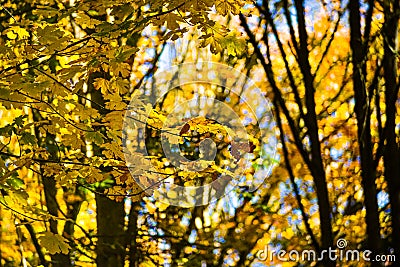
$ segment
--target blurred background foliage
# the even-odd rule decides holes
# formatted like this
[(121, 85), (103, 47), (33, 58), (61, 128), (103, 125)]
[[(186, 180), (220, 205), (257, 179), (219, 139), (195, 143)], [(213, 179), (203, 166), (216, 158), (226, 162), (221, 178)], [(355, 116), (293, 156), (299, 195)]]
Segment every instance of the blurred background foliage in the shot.
[[(371, 250), (374, 255), (398, 255), (400, 243), (399, 126), (399, 58), (398, 45), (400, 9), (397, 0), (339, 1), (300, 0), (266, 1), (219, 0), (160, 1), (154, 0), (79, 1), (49, 0), (1, 1), (0, 25), (0, 204), (0, 266), (324, 266), (395, 266), (395, 262), (339, 261), (335, 262), (260, 260), (255, 255), (260, 249), (313, 250), (319, 252), (330, 247), (335, 248), (337, 239), (345, 238), (348, 243), (346, 249)], [(185, 185), (209, 183), (222, 175), (227, 160), (237, 160), (239, 151), (226, 137), (217, 138), (218, 121), (182, 121), (177, 140), (188, 159), (200, 158), (200, 142), (208, 136), (218, 142), (215, 168), (197, 176), (171, 167), (160, 146), (160, 129), (179, 99), (190, 100), (203, 96), (223, 102), (232, 107), (241, 120), (250, 120), (246, 105), (228, 88), (204, 84), (186, 85), (165, 95), (155, 85), (154, 74), (176, 64), (205, 61), (228, 64), (249, 77), (271, 103), (275, 119), (270, 137), (280, 142), (276, 147), (279, 157), (271, 173), (257, 191), (251, 193), (244, 184), (233, 188), (223, 178), (218, 186), (227, 194), (207, 205), (183, 208), (157, 201), (151, 181), (166, 179)], [(138, 176), (132, 177), (126, 165), (122, 146), (124, 114), (132, 96), (161, 99), (151, 110), (151, 120), (138, 122), (147, 124), (146, 132), (137, 133), (132, 141), (137, 148)], [(254, 165), (243, 174), (246, 181), (253, 181), (257, 165), (264, 166), (272, 162), (259, 162), (261, 148), (258, 123), (253, 121), (246, 128), (250, 134)], [(148, 158), (159, 172), (148, 172)], [(135, 180), (150, 185), (146, 190), (140, 189)], [(141, 155), (145, 148), (151, 158)], [(138, 109), (144, 108), (138, 99)]]

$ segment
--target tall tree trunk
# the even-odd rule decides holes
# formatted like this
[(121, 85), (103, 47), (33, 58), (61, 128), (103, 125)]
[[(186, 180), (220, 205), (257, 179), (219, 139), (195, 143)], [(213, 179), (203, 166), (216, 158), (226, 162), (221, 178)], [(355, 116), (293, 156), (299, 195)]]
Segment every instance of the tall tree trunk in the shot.
[(400, 255), (399, 253), (400, 249), (400, 170), (399, 166), (400, 162), (399, 148), (396, 142), (396, 101), (398, 100), (399, 86), (397, 79), (398, 75), (397, 65), (398, 49), (398, 35), (400, 14), (399, 11), (400, 5), (398, 0), (388, 0), (384, 2), (384, 12), (385, 20), (383, 29), (384, 41), (384, 59), (383, 63), (385, 84), (385, 94), (386, 114), (385, 135), (386, 143), (384, 155), (384, 170), (385, 177), (388, 183), (390, 199), (392, 222), (391, 245), (394, 249), (397, 259)]
[[(102, 188), (97, 188), (100, 192), (96, 194), (95, 198), (96, 204), (96, 210), (97, 234), (98, 234), (96, 250), (96, 263), (98, 267), (120, 267), (124, 266), (125, 250), (125, 234), (124, 229), (125, 217), (124, 202), (117, 202), (102, 194)], [(88, 93), (89, 93), (94, 104), (92, 106), (97, 109), (101, 115), (105, 115), (109, 111), (104, 108), (104, 98), (100, 91), (95, 89), (93, 85), (94, 79), (101, 76), (102, 74), (107, 75), (104, 73), (92, 73), (88, 80)], [(102, 156), (101, 148), (93, 144), (93, 154), (96, 156)], [(105, 130), (101, 126), (98, 130), (105, 134)], [(107, 168), (102, 168), (102, 171), (107, 171)]]
[(97, 254), (96, 263), (98, 267), (124, 267), (125, 248), (124, 243), (125, 245), (124, 219), (125, 215), (124, 202), (116, 202), (103, 195), (96, 194), (97, 228), (98, 239), (96, 249)]
[[(380, 227), (377, 200), (377, 191), (375, 182), (376, 178), (376, 169), (374, 168), (373, 147), (371, 136), (370, 120), (371, 116), (365, 81), (366, 77), (366, 66), (364, 61), (366, 56), (363, 52), (361, 29), (360, 5), (358, 0), (350, 0), (349, 6), (350, 14), (350, 45), (352, 52), (353, 76), (353, 85), (355, 97), (355, 111), (357, 120), (358, 132), (358, 139), (361, 167), (362, 182), (364, 193), (364, 202), (366, 210), (367, 238), (368, 249), (372, 251), (375, 255), (381, 251)], [(372, 262), (372, 266), (379, 266), (380, 263)]]
[[(316, 107), (315, 98), (314, 77), (311, 72), (311, 67), (309, 62), (308, 39), (306, 28), (304, 9), (304, 2), (301, 0), (294, 0), (297, 13), (297, 19), (299, 35), (299, 40), (298, 59), (300, 68), (304, 78), (305, 94), (305, 101), (307, 112), (305, 115), (305, 123), (308, 129), (311, 146), (311, 166), (310, 170), (314, 178), (315, 183), (319, 209), (321, 236), (321, 249), (326, 250), (333, 245), (333, 238), (331, 220), (331, 207), (329, 201), (329, 196), (327, 186), (325, 170), (323, 165), (320, 142), (318, 135), (318, 129), (317, 118), (315, 108)], [(326, 259), (324, 262), (324, 266), (335, 266), (335, 263)]]
[[(56, 198), (57, 190), (56, 186), (56, 182), (52, 176), (45, 175), (43, 170), (41, 166), (40, 172), (44, 189), (45, 200), (47, 209), (50, 215), (58, 217), (59, 207)], [(36, 127), (35, 133), (39, 146), (45, 148), (50, 154), (52, 160), (57, 160), (58, 147), (55, 142), (55, 136), (51, 134), (47, 133), (44, 137)], [(52, 266), (57, 267), (67, 267), (71, 266), (71, 262), (68, 254), (57, 253), (51, 256), (51, 260)], [(58, 224), (57, 220), (51, 219), (49, 223), (50, 225), (50, 231), (54, 234), (58, 234)], [(35, 122), (39, 122), (42, 118), (39, 112), (33, 109), (33, 118)]]
[[(56, 193), (57, 191), (54, 178), (42, 174), (42, 177), (44, 189), (46, 204), (49, 214), (54, 216), (58, 216), (58, 204), (56, 200)], [(51, 256), (52, 265), (50, 266), (57, 267), (67, 267), (72, 266), (70, 259), (68, 254), (57, 253)], [(58, 224), (56, 220), (50, 220), (50, 231), (54, 234), (58, 234)]]
[(140, 207), (139, 202), (137, 203), (132, 203), (131, 209), (129, 213), (129, 219), (127, 232), (126, 234), (127, 238), (126, 247), (129, 247), (129, 267), (138, 267), (140, 262), (139, 259), (140, 259), (140, 255), (138, 252), (136, 238), (137, 240), (137, 228), (138, 212)]

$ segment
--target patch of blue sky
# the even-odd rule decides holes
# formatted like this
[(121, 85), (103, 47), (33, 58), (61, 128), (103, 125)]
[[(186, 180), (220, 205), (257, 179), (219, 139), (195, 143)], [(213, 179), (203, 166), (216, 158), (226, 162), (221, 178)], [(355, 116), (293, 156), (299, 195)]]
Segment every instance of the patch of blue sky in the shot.
[(209, 206), (208, 204), (205, 211), (208, 216), (212, 216), (214, 213), (215, 212), (216, 212), (218, 202), (217, 204), (217, 201), (213, 201), (209, 203)]
[(240, 104), (242, 104), (247, 103), (248, 99), (245, 94), (242, 94), (240, 97), (239, 105)]
[(152, 47), (150, 48), (146, 48), (145, 51), (144, 61), (146, 61), (142, 64), (148, 67), (152, 65), (151, 62), (155, 57), (156, 55), (156, 49)]
[(234, 266), (234, 262), (235, 263), (233, 258), (229, 257), (227, 257), (224, 261), (224, 265), (229, 266)]
[(172, 63), (174, 63), (177, 56), (176, 46), (180, 47), (179, 46), (181, 42), (177, 40), (176, 43), (172, 42), (173, 41), (166, 42), (165, 47), (160, 56), (158, 64), (158, 68), (161, 70), (169, 69), (169, 68), (175, 64)]
[(271, 171), (269, 167), (265, 166), (261, 166), (254, 174), (254, 179), (257, 184), (261, 184), (264, 180), (270, 173)]
[(228, 193), (224, 199), (227, 203), (227, 212), (228, 212), (230, 216), (233, 216), (235, 214), (236, 210), (241, 204), (242, 203), (235, 192), (231, 190)]
[(293, 209), (292, 212), (295, 216), (296, 214), (295, 220), (293, 220), (294, 224), (299, 225), (301, 225), (303, 222), (302, 218), (302, 214), (300, 210), (301, 209)]
[(157, 222), (152, 218), (148, 216), (147, 219), (147, 224), (151, 227), (156, 227), (157, 226)]
[(181, 219), (180, 224), (184, 226), (189, 226), (190, 222), (190, 217), (186, 216), (183, 216)]
[[(278, 141), (276, 138), (270, 137), (266, 140), (268, 141), (263, 145), (263, 152), (262, 150), (263, 155), (266, 155), (263, 158), (267, 157), (265, 158), (269, 161), (266, 162), (269, 162), (274, 163), (279, 161), (280, 157), (279, 154), (276, 153), (276, 146), (278, 142)], [(263, 141), (265, 142), (265, 140)]]
[(193, 229), (190, 234), (188, 238), (188, 242), (192, 244), (196, 242), (197, 236), (197, 231)]
[(292, 209), (292, 215), (288, 216), (287, 218), (289, 225), (293, 226), (292, 227), (292, 229), (295, 233), (297, 230), (296, 226), (297, 227), (298, 227), (303, 223), (302, 218), (302, 216), (300, 210), (296, 209)]
[[(258, 105), (256, 108), (256, 114), (258, 118), (263, 118), (265, 113), (269, 110), (269, 107), (268, 106)], [(257, 95), (261, 95), (261, 93), (259, 92), (253, 92)]]
[(148, 231), (149, 235), (152, 236), (157, 236), (157, 229), (153, 228), (149, 228)]
[(245, 126), (252, 124), (253, 120), (251, 117), (246, 117), (242, 120), (242, 124)]
[(345, 152), (341, 149), (337, 149), (333, 147), (330, 150), (330, 155), (332, 159), (336, 161), (340, 159), (343, 155), (343, 152)]
[(213, 254), (215, 255), (219, 255), (221, 253), (221, 249), (219, 248), (215, 248), (217, 249), (213, 249)]
[(214, 234), (214, 241), (220, 243), (221, 243), (221, 244), (226, 242), (225, 238), (222, 235), (221, 237), (221, 233), (220, 230), (216, 230)]
[[(295, 182), (298, 188), (299, 188), (299, 192), (300, 196), (304, 197), (308, 194), (314, 192), (314, 189), (312, 183), (308, 181), (304, 181), (303, 179), (296, 177), (295, 180)], [(291, 182), (290, 181), (288, 178), (287, 183)], [(290, 189), (292, 189), (292, 186), (290, 186)]]
[(157, 229), (157, 232), (159, 236), (164, 236), (165, 234), (165, 232), (161, 229)]
[(170, 250), (171, 246), (170, 244), (165, 241), (167, 240), (163, 240), (163, 239), (159, 241), (159, 248), (162, 250)]
[(312, 215), (318, 212), (319, 208), (317, 204), (313, 204), (310, 208), (309, 210), (309, 214)]
[[(272, 129), (276, 126), (272, 112), (269, 114), (264, 112), (265, 115), (261, 117), (261, 120), (259, 120), (259, 124), (260, 128), (265, 129), (265, 128)], [(264, 111), (269, 111), (270, 109), (270, 107), (264, 107)]]
[(384, 208), (389, 202), (389, 194), (387, 192), (381, 191), (377, 194), (377, 196), (378, 204), (379, 208)]
[(255, 195), (251, 198), (250, 202), (251, 204), (255, 204), (260, 200), (260, 196), (259, 195)]

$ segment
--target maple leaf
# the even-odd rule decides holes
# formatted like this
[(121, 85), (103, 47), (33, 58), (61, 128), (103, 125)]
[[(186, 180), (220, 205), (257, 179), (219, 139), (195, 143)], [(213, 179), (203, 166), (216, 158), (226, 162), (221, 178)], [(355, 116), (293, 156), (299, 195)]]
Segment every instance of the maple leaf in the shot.
[(129, 76), (130, 72), (130, 65), (126, 63), (122, 63), (117, 61), (118, 60), (113, 60), (110, 64), (110, 71), (115, 75), (120, 75), (125, 78)]
[(90, 28), (95, 28), (97, 24), (98, 25), (102, 23), (102, 22), (96, 19), (92, 18), (89, 16), (83, 13), (79, 13), (75, 19), (75, 20), (83, 29)]
[(93, 84), (95, 89), (101, 89), (102, 92), (107, 92), (109, 90), (110, 86), (110, 82), (107, 80), (103, 78), (96, 78), (95, 80), (94, 78), (94, 82)]
[(171, 12), (167, 14), (162, 18), (162, 21), (165, 21), (167, 24), (167, 28), (171, 30), (174, 30), (179, 29), (179, 25), (178, 22), (184, 22), (184, 21), (181, 17), (176, 14), (172, 12)]
[(240, 6), (236, 3), (234, 1), (228, 0), (224, 0), (222, 1), (218, 1), (215, 5), (217, 12), (224, 16), (225, 16), (230, 12), (233, 14), (238, 14), (238, 13), (240, 10)]
[(49, 251), (50, 254), (62, 253), (63, 254), (68, 254), (70, 247), (65, 238), (60, 235), (51, 233), (52, 232), (45, 232), (38, 238), (40, 244)]
[(105, 99), (110, 101), (106, 102), (106, 108), (112, 110), (123, 110), (126, 108), (127, 104), (122, 101), (122, 98), (118, 92), (116, 92), (114, 93), (105, 95), (104, 98)]

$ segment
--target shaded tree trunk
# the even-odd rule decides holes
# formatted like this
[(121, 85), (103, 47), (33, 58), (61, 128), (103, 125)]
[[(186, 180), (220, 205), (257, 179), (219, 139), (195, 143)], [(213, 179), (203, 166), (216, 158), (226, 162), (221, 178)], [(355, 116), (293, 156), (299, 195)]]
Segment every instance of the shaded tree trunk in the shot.
[[(95, 197), (96, 207), (97, 236), (98, 234), (96, 249), (96, 263), (98, 267), (117, 267), (124, 266), (125, 250), (125, 234), (124, 229), (125, 217), (124, 202), (117, 202), (108, 198), (107, 196), (103, 195), (104, 188), (98, 188), (98, 192)], [(104, 98), (100, 91), (95, 89), (93, 85), (94, 79), (102, 75), (106, 75), (106, 73), (93, 73), (88, 80), (88, 93), (90, 93), (93, 108), (97, 109), (101, 115), (106, 115), (109, 111), (104, 108)], [(94, 144), (93, 145), (93, 154), (96, 156), (102, 156), (102, 149)], [(105, 129), (103, 127), (99, 127), (98, 131), (105, 133)], [(109, 170), (105, 167), (101, 167), (102, 171), (106, 172)]]
[[(321, 236), (321, 249), (326, 250), (333, 245), (333, 241), (331, 218), (331, 210), (327, 186), (325, 170), (323, 164), (321, 150), (321, 146), (318, 135), (318, 129), (317, 118), (315, 108), (316, 107), (315, 98), (314, 77), (311, 72), (311, 67), (309, 62), (308, 39), (305, 20), (304, 9), (304, 2), (301, 0), (295, 0), (295, 4), (297, 12), (297, 19), (299, 35), (298, 62), (303, 75), (305, 90), (305, 101), (307, 112), (305, 115), (305, 123), (308, 129), (311, 144), (311, 162), (310, 171), (314, 178), (315, 183), (319, 209)], [(335, 264), (326, 259), (325, 266), (335, 266)]]
[[(58, 216), (58, 204), (56, 201), (56, 195), (57, 189), (56, 191), (55, 181), (53, 177), (42, 175), (44, 189), (46, 204), (49, 214), (54, 216)], [(67, 267), (72, 266), (70, 259), (68, 254), (57, 253), (51, 256), (52, 264), (51, 266), (56, 267)], [(50, 220), (50, 231), (54, 234), (59, 234), (57, 229), (58, 225), (57, 220)]]
[(96, 219), (97, 223), (97, 229), (98, 239), (96, 249), (97, 256), (96, 261), (97, 266), (102, 267), (120, 267), (124, 266), (125, 248), (124, 244), (125, 239), (124, 234), (124, 216), (125, 218), (124, 202), (117, 202), (110, 199), (108, 197), (96, 194), (96, 205), (97, 215)]
[[(380, 226), (379, 219), (377, 199), (377, 190), (375, 182), (376, 178), (376, 170), (374, 166), (373, 150), (373, 146), (371, 134), (371, 111), (365, 83), (366, 75), (365, 55), (362, 41), (361, 26), (360, 5), (358, 0), (351, 0), (349, 4), (350, 16), (349, 15), (350, 25), (350, 46), (352, 53), (353, 75), (353, 85), (355, 101), (355, 110), (357, 122), (358, 140), (360, 157), (362, 184), (364, 191), (364, 202), (366, 210), (367, 238), (368, 249), (372, 251), (374, 255), (378, 254), (381, 250)], [(372, 262), (372, 266), (379, 266), (380, 263)]]
[[(297, 55), (297, 63), (303, 77), (303, 84), (305, 88), (305, 101), (306, 113), (303, 112), (303, 104), (299, 94), (299, 89), (297, 84), (295, 83), (283, 49), (268, 5), (268, 1), (263, 2), (263, 7), (258, 10), (263, 13), (267, 19), (269, 24), (274, 32), (282, 57), (286, 64), (286, 68), (291, 82), (290, 86), (296, 98), (296, 102), (300, 112), (300, 116), (304, 121), (305, 125), (308, 130), (307, 135), (309, 139), (309, 150), (304, 147), (301, 129), (296, 123), (292, 117), (287, 107), (280, 88), (275, 81), (275, 75), (272, 68), (272, 61), (269, 52), (269, 42), (267, 34), (264, 35), (267, 48), (267, 61), (264, 57), (259, 48), (255, 36), (251, 31), (244, 17), (241, 15), (241, 21), (260, 61), (266, 73), (267, 79), (273, 90), (275, 100), (275, 108), (280, 109), (287, 120), (297, 148), (313, 177), (315, 184), (315, 189), (317, 196), (319, 210), (321, 238), (321, 246), (315, 242), (314, 246), (316, 250), (327, 249), (333, 245), (333, 237), (331, 219), (331, 209), (327, 186), (325, 170), (321, 154), (321, 144), (318, 135), (318, 121), (315, 109), (315, 94), (314, 75), (312, 74), (309, 59), (308, 40), (308, 36), (306, 28), (304, 4), (302, 0), (294, 0), (298, 31), (298, 41), (289, 15), (288, 20), (292, 42)], [(326, 256), (322, 264), (325, 266), (335, 266), (335, 262), (330, 261)], [(286, 10), (288, 12), (288, 4), (286, 0)]]
[(132, 205), (131, 209), (129, 213), (129, 218), (128, 227), (126, 235), (127, 237), (127, 241), (125, 246), (129, 248), (129, 267), (138, 267), (140, 262), (140, 256), (138, 252), (138, 248), (136, 238), (137, 240), (137, 229), (138, 211), (140, 207), (140, 205), (136, 203), (132, 203)]
[(383, 62), (385, 85), (386, 122), (385, 127), (385, 134), (386, 144), (384, 152), (384, 170), (385, 177), (388, 183), (391, 210), (392, 224), (391, 242), (390, 246), (394, 248), (396, 259), (400, 256), (399, 252), (400, 250), (400, 166), (399, 168), (400, 160), (399, 147), (396, 141), (396, 101), (398, 100), (399, 86), (397, 79), (398, 75), (397, 65), (398, 49), (398, 36), (400, 13), (399, 14), (400, 5), (398, 0), (384, 1), (384, 12), (385, 20), (383, 30), (384, 40), (384, 58)]
[[(45, 175), (41, 166), (40, 171), (43, 185), (46, 204), (47, 209), (50, 215), (58, 217), (59, 207), (56, 198), (57, 190), (56, 186), (56, 182), (52, 176)], [(57, 160), (58, 147), (55, 142), (55, 136), (51, 134), (47, 133), (44, 137), (36, 127), (35, 133), (39, 146), (44, 148), (50, 153), (52, 160)], [(52, 266), (57, 267), (67, 267), (72, 266), (70, 259), (68, 254), (57, 253), (51, 256), (51, 260)], [(50, 227), (50, 231), (54, 234), (58, 234), (58, 224), (57, 220), (51, 219), (49, 223)], [(33, 109), (33, 118), (35, 122), (39, 122), (42, 118), (39, 112)]]

